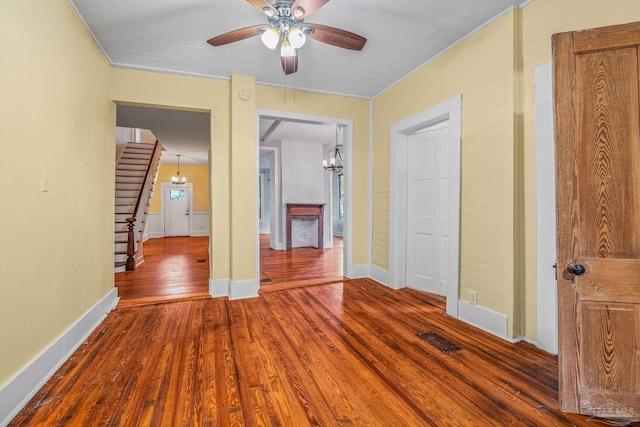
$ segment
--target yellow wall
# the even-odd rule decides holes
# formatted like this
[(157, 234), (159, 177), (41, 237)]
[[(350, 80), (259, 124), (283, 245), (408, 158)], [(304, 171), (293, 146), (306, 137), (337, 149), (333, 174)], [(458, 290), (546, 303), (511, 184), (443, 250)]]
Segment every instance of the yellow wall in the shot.
[[(194, 212), (209, 212), (209, 173), (208, 166), (204, 165), (180, 165), (180, 176), (186, 177), (188, 182), (193, 184), (193, 206)], [(161, 164), (154, 193), (149, 209), (149, 213), (160, 213), (161, 205), (160, 182), (171, 182), (171, 178), (176, 175), (177, 169), (177, 165), (169, 164)]]
[(461, 298), (467, 301), (470, 288), (478, 291), (478, 305), (506, 315), (509, 319), (509, 335), (536, 339), (536, 243), (534, 96), (534, 68), (551, 61), (551, 37), (553, 33), (640, 21), (640, 3), (634, 0), (617, 0), (604, 2), (597, 0), (535, 0), (520, 10), (511, 11), (483, 28), (374, 99), (374, 168), (373, 265), (388, 270), (389, 223), (389, 131), (392, 124), (459, 94), (463, 97), (462, 126), (461, 270)]
[(512, 331), (515, 293), (513, 283), (517, 268), (514, 258), (514, 136), (514, 34), (517, 21), (515, 12), (510, 12), (474, 34), (452, 49), (426, 65), (374, 99), (374, 171), (373, 264), (383, 269), (388, 269), (389, 229), (389, 174), (390, 126), (395, 123), (462, 93), (461, 240), (461, 298), (467, 300), (469, 289), (477, 290), (478, 305), (509, 316)]
[[(353, 120), (354, 129), (354, 265), (367, 264), (367, 237), (369, 110), (369, 100), (299, 91), (294, 98), (291, 93), (286, 102), (283, 95), (284, 89), (258, 85), (246, 76), (237, 76), (235, 91), (230, 81), (120, 69), (113, 69), (114, 82), (112, 96), (117, 103), (158, 106), (211, 112), (211, 132), (212, 136), (210, 178), (212, 254), (211, 277), (215, 279), (230, 278), (235, 281), (258, 280), (258, 274), (255, 270), (255, 255), (257, 250), (253, 236), (255, 227), (255, 199), (247, 196), (255, 193), (255, 128), (255, 108)], [(246, 89), (252, 97), (247, 101), (241, 101), (238, 95), (240, 89)], [(236, 134), (232, 133), (233, 120), (231, 112), (233, 108), (237, 116)], [(231, 140), (238, 145), (232, 150)], [(245, 102), (251, 103), (247, 113)]]
[[(2, 175), (13, 177), (0, 204), (0, 376), (0, 387), (4, 385), (113, 288), (113, 255), (115, 108), (110, 95), (111, 67), (68, 1), (34, 0), (3, 0), (0, 4), (0, 139), (2, 146)], [(43, 174), (48, 180), (48, 192), (40, 192)]]
[(230, 277), (230, 244), (231, 240), (230, 221), (230, 165), (229, 161), (230, 151), (230, 81), (119, 69), (113, 69), (114, 84), (112, 90), (112, 97), (116, 102), (137, 105), (158, 106), (178, 109), (211, 112), (211, 143), (209, 179), (211, 210), (211, 277), (217, 279), (225, 279)]

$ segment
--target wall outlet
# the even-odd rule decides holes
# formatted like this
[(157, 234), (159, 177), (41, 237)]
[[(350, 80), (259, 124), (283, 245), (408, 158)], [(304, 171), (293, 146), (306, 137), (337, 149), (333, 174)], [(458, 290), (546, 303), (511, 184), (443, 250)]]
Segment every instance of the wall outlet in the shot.
[(470, 304), (475, 305), (477, 305), (477, 291), (475, 290), (470, 290), (469, 293), (469, 300)]

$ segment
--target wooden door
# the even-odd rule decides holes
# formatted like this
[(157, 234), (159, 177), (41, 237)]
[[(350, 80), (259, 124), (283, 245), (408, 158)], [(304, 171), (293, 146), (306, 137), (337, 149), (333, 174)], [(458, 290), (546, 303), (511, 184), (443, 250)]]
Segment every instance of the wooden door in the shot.
[(555, 104), (557, 192), (560, 398), (562, 411), (613, 418), (640, 417), (640, 169), (639, 67), (640, 23), (555, 35), (553, 41)]
[(443, 296), (447, 294), (448, 226), (448, 161), (447, 150), (448, 122), (443, 122), (408, 137), (408, 180), (407, 233), (406, 282), (409, 287)]

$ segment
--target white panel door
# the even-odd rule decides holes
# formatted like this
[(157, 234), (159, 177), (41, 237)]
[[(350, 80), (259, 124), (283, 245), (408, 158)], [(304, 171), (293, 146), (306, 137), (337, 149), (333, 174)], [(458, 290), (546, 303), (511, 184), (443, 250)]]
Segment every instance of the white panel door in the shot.
[(447, 292), (448, 215), (448, 153), (446, 144), (448, 133), (448, 121), (433, 126), (423, 131), (408, 136), (408, 175), (407, 189), (408, 193), (407, 220), (407, 272), (406, 283), (409, 287), (444, 296)]
[(164, 190), (164, 233), (165, 237), (174, 236), (190, 236), (190, 214), (189, 210), (190, 202), (189, 198), (190, 194), (189, 188), (177, 186), (167, 186)]

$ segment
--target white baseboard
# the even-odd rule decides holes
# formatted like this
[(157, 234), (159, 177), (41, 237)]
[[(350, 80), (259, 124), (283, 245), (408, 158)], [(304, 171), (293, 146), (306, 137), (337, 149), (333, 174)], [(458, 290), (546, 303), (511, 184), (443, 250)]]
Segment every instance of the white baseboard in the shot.
[(6, 426), (41, 388), (104, 319), (107, 314), (118, 304), (117, 287), (113, 289), (91, 308), (61, 335), (48, 347), (0, 390), (0, 426)]
[(229, 300), (242, 299), (253, 298), (259, 296), (258, 292), (259, 292), (260, 285), (259, 280), (249, 280), (245, 281), (239, 281), (235, 282), (231, 281), (229, 288)]
[(209, 278), (209, 294), (213, 297), (226, 297), (229, 295), (230, 283), (230, 279), (213, 279)]
[(479, 306), (470, 304), (464, 301), (459, 301), (458, 308), (459, 306), (458, 317), (459, 319), (491, 334), (508, 341), (512, 341), (512, 339), (508, 338), (508, 320), (507, 316), (500, 314)]
[(369, 278), (369, 267), (368, 263), (363, 265), (352, 265), (350, 269), (344, 273), (346, 276), (352, 279), (363, 278)]
[(209, 236), (209, 232), (207, 231), (190, 231), (190, 237), (205, 236)]
[(383, 285), (392, 288), (389, 284), (389, 272), (373, 265), (369, 265), (370, 278)]
[(164, 232), (153, 232), (149, 233), (149, 238), (163, 238), (164, 236)]

